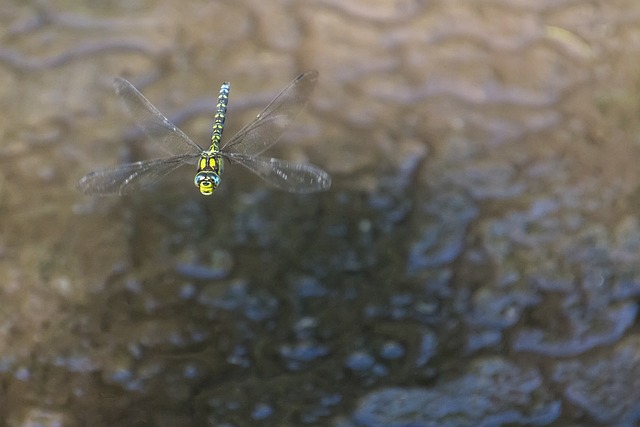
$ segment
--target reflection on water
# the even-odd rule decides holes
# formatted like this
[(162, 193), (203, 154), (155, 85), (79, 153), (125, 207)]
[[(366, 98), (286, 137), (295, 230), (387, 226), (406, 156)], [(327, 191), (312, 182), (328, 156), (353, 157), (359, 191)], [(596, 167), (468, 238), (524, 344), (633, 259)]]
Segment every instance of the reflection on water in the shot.
[[(375, 426), (438, 425), (632, 425), (638, 422), (638, 338), (633, 328), (638, 311), (640, 224), (636, 217), (637, 51), (637, 4), (627, 0), (598, 5), (585, 2), (451, 2), (398, 1), (385, 3), (323, 1), (281, 5), (248, 1), (231, 3), (150, 1), (88, 9), (81, 5), (8, 4), (0, 8), (1, 171), (0, 178), (0, 374), (4, 385), (0, 407), (6, 425), (80, 426), (305, 425)], [(334, 179), (333, 189), (324, 194), (300, 195), (271, 191), (251, 176), (229, 169), (223, 185), (207, 200), (183, 185), (194, 177), (191, 169), (170, 175), (162, 189), (120, 198), (95, 199), (76, 193), (74, 183), (88, 171), (155, 156), (138, 133), (121, 129), (125, 118), (110, 90), (114, 75), (130, 79), (198, 143), (207, 144), (219, 81), (235, 83), (226, 126), (233, 132), (258, 112), (294, 74), (317, 67), (322, 78), (306, 112), (284, 137), (273, 156), (326, 166)]]

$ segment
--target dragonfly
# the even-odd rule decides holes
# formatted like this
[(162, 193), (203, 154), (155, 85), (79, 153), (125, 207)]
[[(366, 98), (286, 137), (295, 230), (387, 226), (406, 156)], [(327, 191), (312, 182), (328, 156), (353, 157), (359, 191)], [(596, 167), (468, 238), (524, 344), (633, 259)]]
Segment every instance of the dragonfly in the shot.
[(275, 97), (260, 114), (225, 143), (221, 143), (229, 96), (230, 82), (222, 82), (213, 122), (210, 145), (206, 150), (194, 142), (182, 131), (157, 110), (129, 81), (119, 77), (114, 80), (115, 91), (122, 99), (137, 125), (170, 156), (121, 165), (110, 169), (91, 172), (78, 181), (78, 188), (86, 194), (107, 195), (120, 195), (131, 194), (154, 184), (173, 170), (185, 164), (197, 166), (194, 183), (202, 195), (208, 196), (213, 194), (220, 184), (225, 160), (232, 164), (237, 163), (245, 167), (274, 187), (291, 193), (310, 193), (328, 190), (331, 185), (330, 175), (315, 165), (259, 156), (278, 141), (283, 132), (293, 121), (308, 100), (318, 81), (318, 71), (309, 71), (300, 75)]

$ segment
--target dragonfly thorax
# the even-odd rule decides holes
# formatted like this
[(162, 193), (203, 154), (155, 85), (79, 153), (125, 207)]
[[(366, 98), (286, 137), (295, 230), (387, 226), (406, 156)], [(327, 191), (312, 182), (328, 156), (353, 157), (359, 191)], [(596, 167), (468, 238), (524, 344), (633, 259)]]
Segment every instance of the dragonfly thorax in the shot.
[(195, 186), (199, 188), (202, 195), (211, 195), (220, 183), (220, 178), (223, 167), (223, 160), (220, 154), (208, 151), (202, 153), (198, 162), (198, 169), (194, 179)]

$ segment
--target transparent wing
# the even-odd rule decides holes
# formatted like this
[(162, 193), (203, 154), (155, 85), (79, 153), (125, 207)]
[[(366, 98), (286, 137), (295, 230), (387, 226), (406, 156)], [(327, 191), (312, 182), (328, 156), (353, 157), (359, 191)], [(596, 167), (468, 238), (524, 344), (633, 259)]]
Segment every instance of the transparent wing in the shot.
[(247, 155), (257, 155), (263, 152), (277, 142), (282, 133), (293, 121), (301, 109), (306, 103), (318, 80), (318, 71), (309, 71), (299, 76), (292, 82), (258, 115), (256, 119), (243, 128), (224, 145), (221, 151), (228, 153), (235, 153)]
[(103, 195), (114, 194), (121, 195), (130, 193), (146, 187), (154, 183), (179, 166), (186, 163), (196, 164), (198, 155), (184, 155), (168, 158), (164, 158), (137, 162), (123, 165), (114, 168), (92, 172), (83, 177), (78, 183), (78, 189), (86, 194), (92, 194)]
[(156, 109), (131, 83), (124, 79), (119, 77), (114, 79), (114, 87), (117, 94), (120, 95), (138, 126), (167, 153), (174, 156), (185, 154), (197, 154), (204, 150), (200, 147)]
[(239, 163), (247, 168), (273, 186), (284, 191), (299, 193), (310, 193), (328, 190), (331, 185), (331, 179), (328, 173), (314, 165), (297, 163), (290, 162), (278, 159), (262, 157), (256, 157), (234, 153), (227, 154), (230, 160)]

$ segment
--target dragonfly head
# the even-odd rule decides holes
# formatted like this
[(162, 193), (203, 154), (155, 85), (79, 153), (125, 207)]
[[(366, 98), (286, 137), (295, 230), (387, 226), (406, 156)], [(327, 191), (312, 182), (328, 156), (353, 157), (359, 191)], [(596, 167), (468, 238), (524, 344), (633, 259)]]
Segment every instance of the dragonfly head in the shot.
[(219, 185), (220, 181), (220, 177), (218, 173), (214, 171), (201, 171), (196, 174), (194, 179), (194, 183), (196, 187), (198, 187), (202, 195), (211, 195), (214, 191)]

